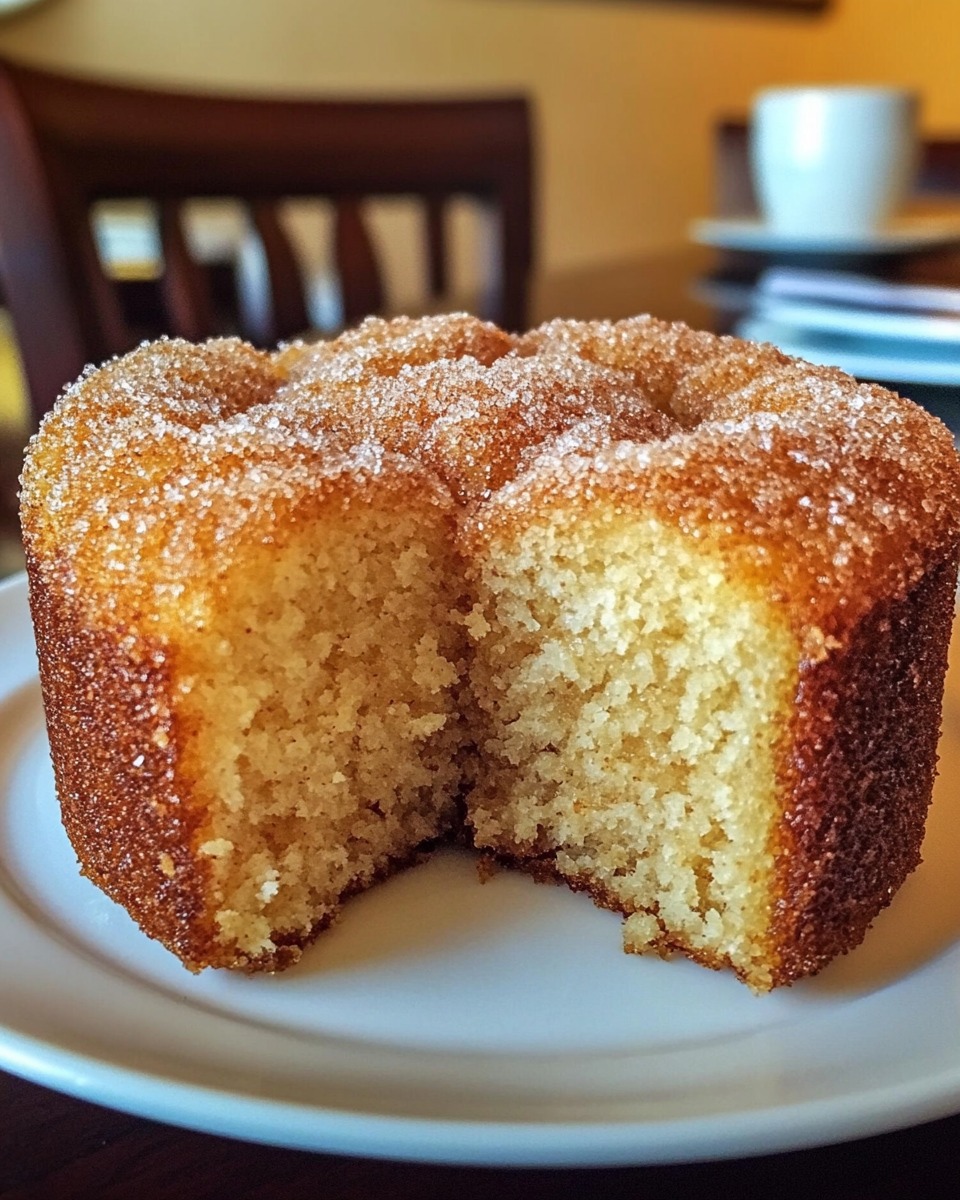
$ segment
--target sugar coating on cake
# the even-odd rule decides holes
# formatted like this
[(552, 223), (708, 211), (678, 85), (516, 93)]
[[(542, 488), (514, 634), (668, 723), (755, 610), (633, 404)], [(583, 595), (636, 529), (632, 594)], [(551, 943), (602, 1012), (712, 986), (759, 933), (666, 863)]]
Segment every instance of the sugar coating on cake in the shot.
[(484, 851), (575, 887), (624, 915), (624, 946), (731, 968), (757, 992), (806, 976), (856, 944), (917, 862), (932, 786), (957, 565), (960, 470), (949, 432), (910, 401), (775, 350), (642, 317), (616, 323), (552, 322), (519, 338), (462, 315), (369, 322), (331, 342), (259, 352), (237, 341), (153, 343), (86, 375), (64, 395), (32, 444), (23, 477), (23, 523), (45, 705), (63, 818), (84, 871), (188, 964), (270, 969), (289, 964), (355, 893), (457, 831)]

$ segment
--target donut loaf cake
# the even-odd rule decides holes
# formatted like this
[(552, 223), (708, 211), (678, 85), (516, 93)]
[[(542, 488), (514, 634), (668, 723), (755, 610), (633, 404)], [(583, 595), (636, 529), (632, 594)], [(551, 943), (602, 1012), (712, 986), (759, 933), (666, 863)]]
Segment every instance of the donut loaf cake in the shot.
[(960, 468), (949, 431), (909, 400), (760, 346), (642, 317), (615, 323), (553, 322), (521, 337), (466, 316), (369, 322), (331, 342), (262, 352), (236, 340), (152, 343), (85, 375), (65, 393), (31, 444), (23, 475), (22, 518), (45, 709), (62, 816), (83, 871), (188, 965), (272, 970), (294, 962), (347, 898), (449, 837), (571, 886), (624, 915), (624, 947), (730, 968), (757, 993), (798, 980), (854, 946), (918, 861), (933, 780), (960, 542)]

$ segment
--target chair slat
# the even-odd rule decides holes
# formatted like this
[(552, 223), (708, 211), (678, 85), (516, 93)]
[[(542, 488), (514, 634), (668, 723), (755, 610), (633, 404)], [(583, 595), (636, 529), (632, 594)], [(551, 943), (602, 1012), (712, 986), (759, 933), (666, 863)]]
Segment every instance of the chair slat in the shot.
[(424, 205), (424, 216), (426, 227), (428, 275), (428, 286), (431, 297), (441, 297), (449, 291), (449, 280), (446, 237), (446, 197), (432, 195), (425, 198)]
[(299, 264), (291, 242), (279, 218), (276, 204), (260, 200), (251, 203), (249, 207), (253, 223), (261, 242), (266, 262), (270, 302), (262, 308), (266, 318), (259, 328), (244, 331), (254, 340), (266, 345), (303, 334), (309, 329), (309, 320)]
[(367, 315), (382, 313), (384, 306), (384, 291), (381, 274), (372, 242), (363, 219), (360, 203), (355, 198), (344, 198), (337, 203), (335, 221), (335, 258), (341, 289), (344, 323), (350, 326)]
[(65, 382), (77, 376), (86, 362), (87, 342), (73, 295), (72, 286), (39, 151), (12, 81), (0, 72), (0, 211), (0, 274), (7, 306), (10, 310), (24, 368), (34, 425), (53, 401)]
[(209, 287), (205, 274), (191, 255), (184, 229), (181, 202), (166, 198), (159, 204), (159, 226), (164, 259), (161, 286), (168, 314), (169, 332), (192, 341), (202, 340), (214, 334), (213, 310)]

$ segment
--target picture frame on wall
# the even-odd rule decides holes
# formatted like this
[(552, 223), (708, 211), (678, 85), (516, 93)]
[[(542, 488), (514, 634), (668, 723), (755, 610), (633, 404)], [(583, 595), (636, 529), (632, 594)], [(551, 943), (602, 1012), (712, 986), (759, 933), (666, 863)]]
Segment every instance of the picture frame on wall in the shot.
[(812, 13), (823, 12), (829, 8), (832, 0), (695, 0), (701, 4), (707, 4), (719, 7), (759, 8), (801, 13)]
[[(736, 0), (741, 4), (754, 7), (778, 8), (787, 10), (808, 11), (822, 11), (828, 8), (831, 0)], [(718, 2), (718, 0), (709, 0), (709, 2)]]

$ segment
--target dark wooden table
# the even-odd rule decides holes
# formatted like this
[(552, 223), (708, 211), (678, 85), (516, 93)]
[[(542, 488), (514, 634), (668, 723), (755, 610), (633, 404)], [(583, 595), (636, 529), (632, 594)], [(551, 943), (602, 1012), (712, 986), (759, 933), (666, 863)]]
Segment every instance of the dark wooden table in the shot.
[(838, 1146), (744, 1160), (664, 1166), (562, 1170), (469, 1168), (377, 1161), (283, 1150), (179, 1130), (70, 1099), (0, 1073), (0, 1199), (5, 1200), (54, 1197), (81, 1200), (199, 1200), (240, 1197), (256, 1200), (487, 1200), (555, 1200), (591, 1197), (595, 1200), (725, 1200), (736, 1197), (835, 1197), (847, 1200), (925, 1200), (955, 1195), (960, 1171), (960, 1117)]
[[(529, 1200), (566, 1197), (657, 1198), (758, 1195), (815, 1197), (824, 1194), (858, 1200), (955, 1196), (960, 1178), (960, 1116), (839, 1145), (739, 1160), (658, 1166), (581, 1169), (495, 1169), (378, 1161), (301, 1152), (240, 1142), (185, 1130), (109, 1110), (0, 1072), (0, 1200), (33, 1197), (109, 1199), (249, 1197), (259, 1200), (285, 1200), (321, 1196), (327, 1200), (456, 1197), (460, 1200), (507, 1197)], [(690, 296), (691, 280), (718, 265), (710, 253), (690, 249), (642, 262), (568, 273), (536, 289), (535, 319), (556, 315), (618, 317), (644, 310), (706, 326), (717, 323), (716, 313)], [(0, 574), (17, 566), (14, 494), (22, 438), (0, 439)], [(925, 278), (951, 278), (952, 266), (942, 259), (915, 265)], [(750, 270), (751, 263), (724, 263), (724, 270)], [(0, 990), (4, 974), (18, 969), (15, 963), (0, 964)], [(948, 414), (954, 400), (940, 397)]]

